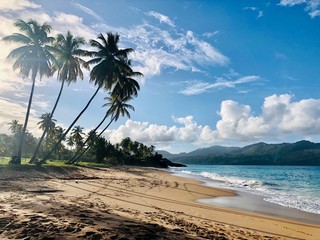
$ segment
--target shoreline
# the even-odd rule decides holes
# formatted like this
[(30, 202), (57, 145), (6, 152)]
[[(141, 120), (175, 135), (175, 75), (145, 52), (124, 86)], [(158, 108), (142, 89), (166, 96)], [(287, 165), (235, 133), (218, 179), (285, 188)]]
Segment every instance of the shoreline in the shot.
[[(219, 207), (197, 202), (197, 199), (210, 198), (222, 196), (235, 196), (234, 192), (227, 189), (217, 189), (205, 186), (197, 180), (174, 176), (168, 171), (150, 168), (120, 166), (106, 169), (82, 169), (73, 170), (71, 177), (65, 174), (59, 175), (47, 173), (32, 179), (23, 177), (15, 180), (0, 178), (0, 211), (3, 215), (0, 219), (0, 238), (24, 238), (30, 236), (38, 238), (50, 237), (54, 239), (123, 239), (232, 239), (306, 239), (315, 240), (320, 238), (320, 225), (300, 222), (223, 207)], [(8, 177), (14, 173), (6, 172)]]
[(202, 177), (192, 177), (192, 175), (169, 171), (172, 175), (184, 178), (194, 179), (198, 181), (205, 186), (211, 187), (217, 189), (224, 189), (229, 190), (234, 192), (234, 196), (220, 196), (213, 198), (205, 198), (194, 200), (197, 202), (205, 204), (212, 205), (219, 207), (224, 207), (242, 211), (266, 215), (268, 216), (282, 218), (290, 220), (297, 221), (304, 223), (316, 224), (320, 224), (320, 214), (309, 212), (294, 208), (291, 208), (274, 203), (263, 200), (264, 196), (244, 191), (227, 188), (215, 184), (213, 180), (209, 182)]

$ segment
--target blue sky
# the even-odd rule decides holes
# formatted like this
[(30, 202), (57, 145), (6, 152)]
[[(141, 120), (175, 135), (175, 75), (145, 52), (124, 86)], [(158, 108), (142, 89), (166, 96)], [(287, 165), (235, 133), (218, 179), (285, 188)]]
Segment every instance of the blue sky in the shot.
[[(53, 28), (52, 35), (69, 30), (75, 35), (94, 40), (99, 33), (114, 32), (120, 33), (120, 47), (131, 47), (135, 49), (135, 53), (131, 55), (134, 65), (134, 69), (143, 73), (144, 77), (139, 79), (141, 90), (137, 99), (132, 102), (136, 110), (131, 115), (131, 119), (122, 119), (112, 125), (105, 136), (114, 143), (128, 136), (136, 140), (173, 152), (190, 151), (197, 148), (215, 145), (230, 145), (241, 146), (261, 141), (272, 143), (281, 142), (292, 142), (304, 139), (319, 142), (320, 124), (320, 69), (319, 65), (320, 47), (320, 2), (316, 0), (294, 0), (260, 1), (245, 0), (185, 1), (172, 0), (162, 1), (127, 1), (123, 0), (111, 1), (87, 1), (1, 0), (0, 13), (0, 38), (16, 31), (12, 23), (19, 18), (27, 20), (33, 18), (40, 22), (48, 22)], [(0, 131), (8, 134), (8, 124), (13, 118), (23, 122), (27, 100), (30, 89), (30, 79), (21, 79), (11, 68), (11, 63), (4, 59), (15, 46), (1, 41), (0, 66)], [(67, 127), (94, 92), (94, 86), (88, 83), (88, 73), (86, 71), (84, 80), (70, 85), (65, 91), (54, 117), (62, 127)], [(49, 112), (60, 86), (54, 78), (38, 80), (28, 129), (37, 137), (40, 133), (37, 124), (42, 113)], [(98, 123), (106, 110), (101, 107), (106, 94), (102, 90), (88, 110), (78, 123), (88, 131)]]

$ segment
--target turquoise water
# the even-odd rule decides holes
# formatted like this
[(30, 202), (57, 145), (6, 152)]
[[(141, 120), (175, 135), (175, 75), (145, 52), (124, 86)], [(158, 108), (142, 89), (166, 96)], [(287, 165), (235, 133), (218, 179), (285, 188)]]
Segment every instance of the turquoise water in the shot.
[(320, 214), (320, 167), (286, 166), (239, 166), (217, 165), (189, 165), (185, 168), (173, 168), (170, 170), (177, 174), (201, 180), (212, 186), (227, 188), (235, 190), (253, 193), (262, 196), (265, 201), (291, 208), (293, 208), (312, 213)]

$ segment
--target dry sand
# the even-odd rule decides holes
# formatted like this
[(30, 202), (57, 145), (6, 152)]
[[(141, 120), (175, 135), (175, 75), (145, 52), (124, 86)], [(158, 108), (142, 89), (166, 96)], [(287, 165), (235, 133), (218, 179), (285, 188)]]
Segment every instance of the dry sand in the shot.
[(300, 222), (247, 212), (198, 203), (196, 199), (235, 195), (232, 191), (220, 189), (209, 188), (194, 180), (173, 176), (165, 171), (147, 168), (121, 167), (108, 169), (60, 169), (56, 171), (44, 172), (31, 171), (27, 173), (23, 172), (4, 171), (0, 173), (0, 239), (143, 239), (147, 240), (160, 239), (310, 239), (320, 239), (320, 225)]

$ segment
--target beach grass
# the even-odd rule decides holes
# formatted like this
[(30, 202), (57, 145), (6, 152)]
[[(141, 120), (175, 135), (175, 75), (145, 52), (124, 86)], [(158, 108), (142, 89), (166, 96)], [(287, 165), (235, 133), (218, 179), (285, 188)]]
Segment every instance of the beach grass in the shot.
[(37, 169), (37, 170), (44, 169), (49, 170), (55, 168), (67, 168), (86, 167), (97, 168), (101, 168), (112, 167), (110, 166), (112, 165), (103, 163), (87, 162), (82, 162), (76, 165), (72, 165), (66, 164), (66, 160), (50, 160), (40, 166), (35, 165), (29, 163), (30, 159), (31, 158), (22, 158), (21, 160), (21, 164), (17, 165), (9, 165), (10, 157), (0, 157), (0, 169), (12, 169), (19, 170), (24, 171), (22, 170)]

